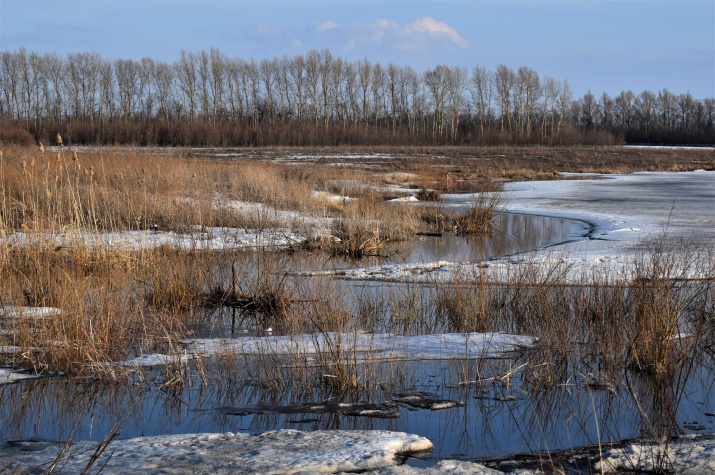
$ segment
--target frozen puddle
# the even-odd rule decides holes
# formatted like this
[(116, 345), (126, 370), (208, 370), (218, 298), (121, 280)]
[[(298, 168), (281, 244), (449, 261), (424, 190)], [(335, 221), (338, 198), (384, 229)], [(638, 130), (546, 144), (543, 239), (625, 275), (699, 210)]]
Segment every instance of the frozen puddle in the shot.
[(151, 366), (182, 362), (189, 358), (200, 356), (215, 356), (228, 354), (278, 356), (302, 355), (307, 358), (325, 352), (331, 352), (339, 341), (339, 347), (353, 359), (372, 361), (408, 359), (412, 361), (417, 360), (435, 360), (465, 358), (500, 358), (509, 352), (533, 346), (535, 342), (535, 337), (500, 333), (460, 333), (425, 335), (407, 337), (389, 334), (362, 333), (334, 333), (255, 337), (240, 337), (232, 339), (196, 339), (184, 341), (185, 349), (183, 353), (178, 355), (150, 354), (138, 356), (118, 364), (130, 367)]
[[(305, 432), (293, 430), (280, 430), (254, 435), (239, 433), (190, 434), (138, 438), (114, 441), (98, 459), (93, 467), (96, 472), (103, 466), (102, 473), (113, 474), (155, 474), (160, 473), (183, 474), (207, 473), (218, 474), (290, 474), (298, 472), (317, 472), (330, 473), (374, 470), (399, 464), (400, 456), (432, 450), (433, 444), (426, 438), (398, 432), (378, 431), (323, 431)], [(17, 472), (31, 468), (47, 468), (57, 456), (64, 444), (28, 441), (6, 443), (0, 450), (0, 469), (5, 464), (8, 471)], [(82, 473), (94, 454), (97, 443), (77, 442), (70, 445), (54, 473), (74, 474)]]

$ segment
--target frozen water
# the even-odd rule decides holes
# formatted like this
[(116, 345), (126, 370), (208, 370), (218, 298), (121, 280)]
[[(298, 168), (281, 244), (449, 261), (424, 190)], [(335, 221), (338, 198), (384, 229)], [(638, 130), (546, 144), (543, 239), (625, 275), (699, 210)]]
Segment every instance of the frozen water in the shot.
[[(710, 245), (715, 239), (715, 172), (647, 172), (624, 175), (598, 175), (599, 180), (573, 180), (507, 183), (504, 189), (508, 197), (506, 212), (575, 220), (584, 224), (584, 235), (575, 235), (564, 243), (501, 259), (468, 264), (449, 262), (390, 264), (357, 269), (327, 271), (346, 279), (426, 282), (482, 276), (496, 282), (508, 281), (521, 272), (530, 272), (538, 278), (548, 278), (555, 270), (562, 281), (580, 282), (586, 279), (630, 280), (633, 276), (632, 264), (643, 242), (653, 242), (665, 235), (670, 239), (694, 239), (701, 244)], [(466, 209), (472, 205), (475, 195), (441, 195), (447, 206)], [(703, 278), (698, 269), (688, 269), (682, 278)]]
[[(104, 465), (102, 473), (157, 474), (161, 473), (182, 474), (208, 473), (217, 474), (290, 474), (300, 472), (337, 472), (374, 470), (399, 464), (398, 455), (429, 451), (434, 447), (427, 438), (398, 432), (378, 431), (323, 431), (305, 432), (293, 430), (280, 430), (254, 435), (243, 433), (190, 434), (139, 438), (114, 441), (95, 463), (95, 472)], [(29, 441), (18, 444), (8, 444), (0, 449), (0, 468), (9, 461), (9, 470), (17, 472), (31, 467), (46, 466), (55, 459), (62, 445)], [(68, 474), (81, 473), (89, 462), (97, 444), (88, 442), (75, 442), (67, 450), (68, 459), (61, 462), (55, 472)]]
[(605, 450), (602, 457), (595, 467), (598, 472), (602, 469), (606, 472), (620, 471), (641, 472), (656, 472), (659, 467), (680, 474), (710, 474), (715, 473), (715, 439), (704, 438), (700, 436), (688, 436), (670, 442), (666, 448), (656, 444), (644, 443), (630, 444), (622, 448)]
[(25, 373), (21, 371), (17, 371), (10, 369), (4, 368), (0, 368), (0, 385), (11, 383), (26, 379), (34, 379), (40, 377), (35, 375)]
[(335, 346), (336, 342), (340, 341), (340, 348), (352, 358), (375, 361), (389, 359), (430, 360), (465, 358), (498, 358), (510, 351), (532, 346), (535, 341), (534, 337), (501, 333), (460, 333), (423, 335), (407, 337), (389, 334), (374, 334), (358, 332), (353, 334), (347, 333), (333, 333), (254, 337), (240, 337), (232, 339), (196, 339), (183, 341), (186, 347), (183, 354), (177, 355), (152, 354), (139, 356), (118, 364), (130, 367), (153, 366), (180, 362), (195, 356), (212, 356), (230, 354), (257, 355), (303, 355), (308, 356), (331, 351)]

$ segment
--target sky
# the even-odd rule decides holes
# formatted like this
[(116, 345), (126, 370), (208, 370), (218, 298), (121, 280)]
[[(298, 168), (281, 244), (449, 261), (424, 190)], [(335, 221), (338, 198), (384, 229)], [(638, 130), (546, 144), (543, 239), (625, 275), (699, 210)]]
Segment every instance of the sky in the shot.
[(358, 1), (354, 0), (218, 0), (51, 0), (0, 0), (0, 51), (15, 51), (21, 47), (40, 53), (96, 52), (106, 58), (149, 58), (171, 62), (179, 58), (180, 50), (195, 51), (217, 47), (227, 56), (258, 59), (297, 54), (324, 48), (345, 59), (409, 65), (421, 72), (440, 64), (469, 67), (484, 66), (493, 71), (500, 63), (515, 69), (527, 65), (542, 76), (568, 81), (577, 97), (589, 91), (598, 96), (604, 91), (613, 96), (628, 88), (637, 94), (644, 90), (658, 91), (665, 88), (677, 94), (690, 91), (696, 98), (715, 97), (715, 0), (626, 0), (529, 0), (411, 0)]

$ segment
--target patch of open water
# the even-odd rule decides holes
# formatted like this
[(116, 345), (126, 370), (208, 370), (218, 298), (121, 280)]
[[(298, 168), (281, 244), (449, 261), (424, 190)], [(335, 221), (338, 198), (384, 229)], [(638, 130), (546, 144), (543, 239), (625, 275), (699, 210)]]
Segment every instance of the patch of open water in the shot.
[[(676, 429), (692, 433), (715, 431), (715, 406), (712, 367), (698, 366), (684, 387), (654, 386), (646, 380), (635, 380), (632, 387), (593, 387), (575, 379), (538, 392), (524, 383), (523, 374), (477, 385), (459, 385), (459, 381), (475, 373), (477, 364), (489, 367), (520, 366), (518, 354), (512, 359), (478, 363), (473, 360), (419, 361), (404, 363), (404, 382), (398, 393), (426, 393), (437, 400), (458, 401), (455, 405), (421, 407), (406, 403), (395, 391), (375, 390), (355, 400), (348, 394), (290, 390), (277, 391), (221, 380), (212, 381), (194, 377), (192, 385), (180, 386), (165, 384), (171, 376), (164, 367), (142, 373), (133, 384), (112, 384), (69, 378), (50, 378), (0, 386), (0, 440), (33, 439), (64, 440), (74, 431), (74, 439), (100, 440), (119, 423), (119, 438), (182, 433), (244, 431), (255, 433), (282, 428), (305, 430), (334, 429), (376, 429), (400, 431), (428, 437), (436, 447), (428, 458), (494, 459), (521, 453), (543, 453), (635, 437), (648, 432), (638, 406), (644, 407), (653, 420), (670, 417), (666, 408), (677, 408)], [(365, 266), (380, 263), (414, 263), (438, 261), (471, 262), (534, 250), (588, 235), (589, 224), (575, 220), (504, 214), (495, 222), (496, 234), (488, 237), (464, 238), (448, 234), (441, 237), (428, 236), (389, 249), (386, 257), (356, 262), (300, 252), (286, 259), (285, 270), (292, 272), (323, 267)], [(231, 333), (226, 325), (216, 325), (210, 330), (197, 330), (197, 336), (224, 336)], [(345, 285), (367, 286), (377, 293), (395, 284), (354, 282)], [(387, 411), (373, 418), (360, 410)], [(304, 404), (324, 409), (306, 410)]]

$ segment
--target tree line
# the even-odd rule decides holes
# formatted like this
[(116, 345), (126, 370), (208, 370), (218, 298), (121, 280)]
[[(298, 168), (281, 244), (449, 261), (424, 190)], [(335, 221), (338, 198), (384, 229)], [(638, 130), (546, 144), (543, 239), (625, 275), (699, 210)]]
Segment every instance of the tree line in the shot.
[(41, 54), (22, 49), (2, 52), (0, 68), (0, 113), (5, 127), (25, 127), (37, 141), (51, 137), (59, 130), (74, 143), (211, 146), (216, 145), (445, 144), (574, 144), (647, 143), (714, 144), (715, 98), (698, 99), (687, 93), (621, 91), (617, 96), (586, 94), (576, 99), (567, 81), (544, 77), (525, 65), (515, 70), (502, 64), (492, 71), (480, 65), (472, 69), (440, 65), (419, 73), (409, 66), (375, 63), (368, 60), (348, 61), (325, 50), (259, 60), (229, 57), (217, 48), (198, 52), (181, 51), (175, 62), (104, 58), (97, 53)]

